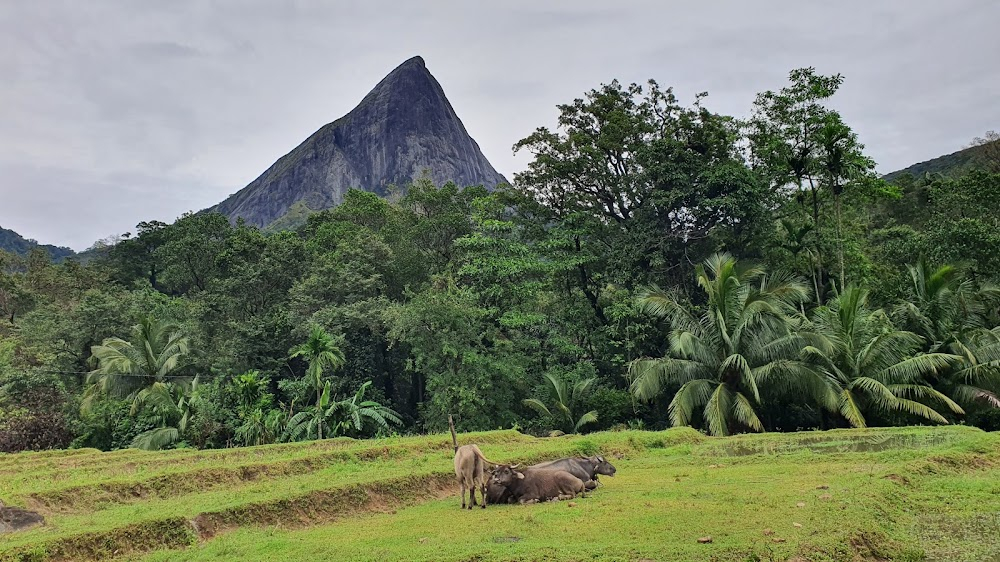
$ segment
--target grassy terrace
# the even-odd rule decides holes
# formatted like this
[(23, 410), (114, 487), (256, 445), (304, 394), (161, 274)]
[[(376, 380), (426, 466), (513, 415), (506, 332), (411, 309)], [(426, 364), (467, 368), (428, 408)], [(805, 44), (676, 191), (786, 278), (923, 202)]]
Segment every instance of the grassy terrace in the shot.
[[(616, 455), (619, 474), (586, 499), (525, 506), (495, 506), (488, 510), (461, 511), (451, 469), (451, 445), (449, 435), (362, 441), (344, 439), (219, 451), (121, 452), (71, 451), (0, 456), (0, 502), (40, 511), (46, 518), (46, 526), (0, 536), (0, 561), (101, 559), (206, 560), (594, 560), (1000, 560), (1000, 436), (964, 427), (857, 430), (709, 438), (689, 429), (599, 434), (539, 440), (509, 431), (464, 435), (462, 442), (477, 442), (492, 460), (530, 461), (578, 453)], [(709, 545), (696, 539), (711, 536)]]

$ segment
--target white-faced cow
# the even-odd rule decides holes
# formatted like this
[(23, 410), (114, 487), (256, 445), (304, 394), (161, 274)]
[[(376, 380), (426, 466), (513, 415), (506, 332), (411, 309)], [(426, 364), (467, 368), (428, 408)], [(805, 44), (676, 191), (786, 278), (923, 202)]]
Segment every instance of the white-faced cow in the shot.
[(462, 497), (462, 509), (466, 507), (465, 493), (468, 488), (470, 498), (469, 509), (477, 504), (475, 496), (476, 489), (480, 490), (483, 502), (482, 508), (485, 508), (487, 503), (487, 483), (486, 464), (498, 464), (487, 460), (476, 444), (462, 445), (456, 449), (454, 460), (455, 473), (461, 485)]
[(517, 470), (517, 465), (500, 465), (493, 471), (490, 481), (494, 484), (505, 487), (510, 494), (512, 500), (521, 503), (525, 503), (555, 499), (572, 499), (578, 494), (584, 495), (585, 489), (583, 481), (566, 471), (549, 469)]
[(614, 476), (616, 469), (602, 456), (593, 456), (591, 457), (581, 457), (565, 458), (552, 461), (547, 461), (533, 465), (528, 469), (541, 469), (564, 470), (572, 474), (583, 481), (587, 489), (593, 489), (597, 487), (597, 474)]

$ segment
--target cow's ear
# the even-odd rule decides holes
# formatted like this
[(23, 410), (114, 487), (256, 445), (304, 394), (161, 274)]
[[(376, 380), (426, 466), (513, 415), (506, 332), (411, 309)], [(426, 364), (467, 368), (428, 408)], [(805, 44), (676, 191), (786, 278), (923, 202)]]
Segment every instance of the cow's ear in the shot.
[(518, 479), (524, 479), (524, 474), (520, 472), (515, 472), (516, 475)]

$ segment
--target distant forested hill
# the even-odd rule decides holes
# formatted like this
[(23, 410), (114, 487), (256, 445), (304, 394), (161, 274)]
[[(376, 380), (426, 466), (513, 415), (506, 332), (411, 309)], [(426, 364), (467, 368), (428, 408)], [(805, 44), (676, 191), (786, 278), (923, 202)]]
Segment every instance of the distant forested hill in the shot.
[(1000, 138), (996, 138), (996, 133), (988, 134), (986, 139), (977, 139), (977, 141), (986, 141), (956, 152), (912, 165), (904, 169), (892, 172), (884, 176), (886, 180), (892, 181), (906, 174), (921, 177), (927, 174), (939, 174), (949, 177), (957, 177), (976, 169), (985, 169), (1000, 172)]
[(60, 261), (68, 257), (75, 255), (74, 251), (68, 248), (40, 244), (34, 240), (25, 238), (14, 231), (0, 227), (0, 250), (6, 251), (21, 255), (25, 255), (35, 248), (41, 248), (47, 251), (51, 256), (54, 261)]

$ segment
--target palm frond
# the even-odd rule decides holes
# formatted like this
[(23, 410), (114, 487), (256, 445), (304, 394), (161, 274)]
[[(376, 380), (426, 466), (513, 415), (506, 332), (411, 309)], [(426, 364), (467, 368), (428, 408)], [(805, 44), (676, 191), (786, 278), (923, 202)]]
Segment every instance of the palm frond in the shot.
[(591, 410), (581, 416), (574, 426), (574, 433), (579, 433), (580, 429), (584, 426), (588, 424), (593, 423), (598, 421), (598, 414), (596, 410)]
[(161, 427), (144, 432), (136, 436), (132, 442), (131, 447), (146, 450), (160, 450), (178, 441), (180, 437), (180, 433), (177, 428), (169, 427)]
[(742, 393), (736, 393), (733, 405), (733, 415), (737, 422), (746, 427), (759, 432), (763, 432), (764, 428), (751, 403)]
[(523, 404), (528, 407), (543, 415), (552, 416), (552, 414), (547, 407), (543, 402), (537, 399), (532, 398), (522, 400)]
[(632, 361), (629, 365), (628, 375), (631, 382), (630, 389), (639, 400), (650, 401), (661, 395), (664, 386), (671, 383), (680, 384), (699, 378), (713, 378), (716, 374), (700, 362), (666, 357), (657, 359), (644, 358)]
[(962, 407), (946, 395), (935, 389), (929, 386), (918, 384), (897, 384), (889, 386), (890, 391), (899, 398), (910, 398), (916, 400), (934, 400), (942, 403), (950, 409), (953, 413), (964, 415), (965, 413)]
[(910, 383), (921, 380), (926, 375), (932, 375), (936, 374), (961, 360), (959, 356), (943, 353), (928, 353), (905, 359), (888, 366), (880, 372), (873, 373), (872, 377), (887, 383)]
[(947, 420), (936, 411), (928, 406), (918, 402), (906, 399), (898, 399), (895, 403), (895, 409), (933, 421), (943, 424), (948, 424)]
[(688, 382), (681, 386), (670, 403), (668, 410), (672, 425), (676, 427), (691, 425), (695, 411), (705, 405), (715, 389), (720, 383), (714, 380), (701, 379)]
[(709, 433), (715, 436), (724, 436), (729, 435), (729, 417), (732, 405), (732, 396), (725, 384), (719, 384), (712, 393), (706, 404), (703, 415), (709, 429)]
[(859, 428), (867, 427), (865, 418), (857, 401), (851, 390), (846, 388), (841, 391), (839, 398), (838, 412), (850, 423), (852, 427)]

